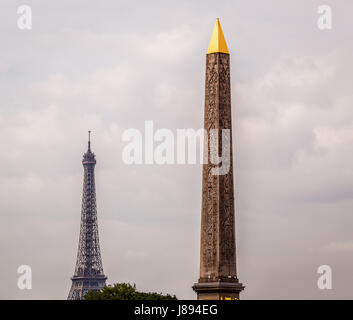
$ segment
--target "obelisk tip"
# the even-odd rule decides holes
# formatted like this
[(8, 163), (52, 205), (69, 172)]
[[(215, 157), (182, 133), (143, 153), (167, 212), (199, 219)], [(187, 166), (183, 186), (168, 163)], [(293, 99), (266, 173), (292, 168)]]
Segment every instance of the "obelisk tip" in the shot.
[(219, 20), (219, 18), (217, 18), (216, 22), (209, 45), (207, 52), (207, 54), (212, 53), (225, 53), (229, 54), (229, 52), (225, 39)]

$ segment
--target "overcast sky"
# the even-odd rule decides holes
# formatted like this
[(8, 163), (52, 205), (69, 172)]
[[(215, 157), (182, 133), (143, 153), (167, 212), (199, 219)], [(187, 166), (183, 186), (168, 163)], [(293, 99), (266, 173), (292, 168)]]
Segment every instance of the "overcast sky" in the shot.
[[(0, 257), (0, 299), (66, 299), (74, 270), (78, 243), (83, 173), (81, 161), (87, 145), (87, 131), (92, 130), (92, 148), (97, 157), (96, 178), (99, 229), (104, 270), (109, 282), (135, 282), (139, 290), (170, 292), (181, 298), (196, 298), (191, 286), (199, 277), (200, 216), (201, 210), (201, 165), (125, 165), (122, 160), (122, 131), (131, 128), (144, 129), (144, 120), (153, 120), (156, 128), (201, 128), (203, 124), (205, 56), (215, 21), (219, 17), (231, 55), (232, 104), (238, 263), (238, 277), (246, 287), (241, 297), (247, 299), (353, 298), (353, 160), (352, 23), (353, 3), (346, 1), (269, 0), (235, 1), (68, 1), (2, 0), (0, 6)], [(33, 289), (21, 291), (17, 286), (17, 267), (22, 264), (31, 265), (33, 274)], [(22, 4), (30, 5), (33, 13), (33, 30), (20, 30), (17, 26), (17, 7)], [(323, 4), (331, 4), (333, 15), (333, 30), (319, 30), (317, 8)], [(333, 290), (319, 290), (317, 268), (325, 264), (331, 266), (333, 273)]]

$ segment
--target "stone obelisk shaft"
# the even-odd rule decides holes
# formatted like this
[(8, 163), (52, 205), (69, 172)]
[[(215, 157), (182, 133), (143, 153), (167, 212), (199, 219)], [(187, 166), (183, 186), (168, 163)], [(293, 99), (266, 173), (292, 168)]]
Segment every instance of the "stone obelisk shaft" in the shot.
[[(208, 134), (208, 163), (203, 165), (202, 178), (202, 203), (201, 226), (200, 275), (199, 282), (193, 286), (198, 295), (198, 299), (239, 299), (239, 293), (244, 287), (239, 282), (237, 277), (236, 258), (234, 204), (232, 137), (231, 106), (230, 69), (230, 57), (218, 20), (216, 24), (217, 31), (215, 44), (212, 51), (212, 42), (215, 36), (215, 30), (212, 37), (206, 60), (205, 102), (204, 117), (204, 127)], [(222, 144), (227, 144), (229, 152), (229, 170), (224, 174), (214, 174), (211, 170), (222, 165), (215, 165), (210, 162), (210, 155), (211, 145), (210, 132), (218, 128), (218, 155), (222, 156)], [(228, 140), (222, 135), (222, 131), (229, 130)]]

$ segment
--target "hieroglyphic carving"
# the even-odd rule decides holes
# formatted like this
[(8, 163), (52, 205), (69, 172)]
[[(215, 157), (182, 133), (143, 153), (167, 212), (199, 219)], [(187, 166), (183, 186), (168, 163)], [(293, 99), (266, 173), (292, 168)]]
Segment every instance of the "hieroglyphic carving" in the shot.
[[(224, 175), (213, 175), (211, 170), (215, 165), (208, 163), (203, 165), (202, 195), (201, 252), (200, 282), (217, 281), (236, 281), (235, 233), (234, 220), (234, 201), (233, 178), (232, 151), (232, 135), (230, 130), (229, 141), (223, 141), (230, 146), (230, 169), (228, 173)], [(232, 129), (231, 116), (230, 75), (229, 54), (221, 53), (207, 54), (206, 68), (205, 101), (204, 126), (208, 133), (212, 129), (218, 129), (218, 152), (221, 156), (222, 145), (222, 129)], [(210, 149), (210, 139), (208, 139), (208, 153)]]

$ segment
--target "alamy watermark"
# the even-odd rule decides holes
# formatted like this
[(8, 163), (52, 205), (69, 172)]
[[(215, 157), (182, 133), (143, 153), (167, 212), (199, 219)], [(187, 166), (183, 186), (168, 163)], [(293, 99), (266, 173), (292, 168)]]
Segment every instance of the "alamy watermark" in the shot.
[(28, 265), (20, 265), (17, 270), (17, 273), (22, 275), (19, 276), (19, 277), (17, 281), (17, 285), (20, 290), (28, 290), (32, 289), (32, 270), (30, 266)]
[(318, 278), (317, 285), (320, 290), (331, 290), (332, 288), (332, 270), (330, 266), (328, 265), (320, 265), (317, 271), (318, 274), (323, 274)]
[(26, 5), (22, 5), (17, 8), (17, 13), (20, 15), (17, 20), (17, 25), (20, 30), (31, 30), (32, 28), (32, 10), (30, 6)]
[(198, 158), (200, 164), (213, 164), (211, 171), (212, 175), (224, 175), (229, 172), (231, 161), (231, 135), (230, 129), (212, 129), (208, 132), (204, 129), (195, 130), (193, 129), (176, 129), (176, 136), (173, 131), (168, 129), (159, 129), (155, 131), (153, 121), (145, 121), (145, 127), (144, 136), (140, 130), (132, 128), (124, 131), (122, 136), (122, 140), (129, 143), (124, 147), (122, 155), (122, 160), (127, 164), (196, 164)]
[(330, 6), (328, 5), (322, 5), (318, 7), (317, 13), (320, 14), (319, 18), (317, 22), (317, 25), (320, 30), (327, 30), (325, 29), (331, 30), (332, 28), (332, 10)]

